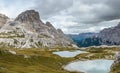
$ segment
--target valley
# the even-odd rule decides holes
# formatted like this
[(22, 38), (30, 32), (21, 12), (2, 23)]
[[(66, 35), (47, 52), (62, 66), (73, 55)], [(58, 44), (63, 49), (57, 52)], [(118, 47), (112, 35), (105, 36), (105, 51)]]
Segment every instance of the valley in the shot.
[[(47, 49), (43, 48), (39, 48), (21, 49), (5, 48), (1, 48), (0, 51), (0, 72), (3, 73), (42, 73), (40, 72), (45, 73), (77, 73), (75, 72), (70, 72), (66, 70), (64, 70), (63, 66), (64, 66), (72, 62), (77, 61), (85, 61), (92, 60), (96, 60), (100, 59), (99, 60), (103, 59), (108, 60), (113, 60), (115, 59), (114, 55), (115, 57), (115, 52), (120, 50), (120, 47), (98, 47), (100, 48), (96, 47), (93, 47), (87, 48), (83, 50), (76, 48), (78, 49), (74, 48), (65, 48), (57, 47), (55, 48), (48, 48), (50, 49), (46, 48)], [(52, 53), (54, 52), (65, 51), (69, 51), (73, 52), (77, 50), (84, 51), (88, 52), (86, 53), (81, 53), (77, 55), (74, 57), (62, 57), (58, 55)], [(84, 68), (84, 65), (83, 66)]]
[[(68, 35), (66, 36), (61, 29), (57, 29), (49, 22), (43, 23), (41, 19), (40, 20), (39, 12), (38, 12), (34, 10), (26, 10), (18, 15), (14, 20), (2, 14), (0, 14), (1, 19), (0, 23), (2, 23), (0, 30), (0, 73), (79, 73), (77, 72), (84, 73), (106, 73), (110, 72), (113, 73), (117, 72), (118, 73), (120, 72), (118, 66), (119, 68), (120, 60), (119, 56), (120, 50), (119, 41), (119, 32), (115, 32), (119, 30), (119, 28), (120, 24), (112, 28), (105, 29), (103, 30), (99, 33), (84, 33), (77, 35)], [(101, 64), (100, 68), (95, 67), (100, 64), (98, 63), (102, 63)], [(109, 35), (111, 34), (114, 29), (114, 35)], [(106, 68), (102, 68), (102, 67), (107, 66)], [(110, 33), (107, 36), (106, 33)], [(4, 22), (1, 21), (5, 20), (4, 21)]]

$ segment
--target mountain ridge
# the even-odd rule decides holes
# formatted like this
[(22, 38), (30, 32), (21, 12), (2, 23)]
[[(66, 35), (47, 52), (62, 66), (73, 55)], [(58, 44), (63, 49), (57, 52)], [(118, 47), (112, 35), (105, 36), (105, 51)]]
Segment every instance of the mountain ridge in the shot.
[(120, 22), (117, 26), (109, 28), (104, 29), (101, 31), (100, 32), (98, 37), (101, 38), (101, 44), (108, 45), (120, 45)]
[(78, 46), (83, 47), (95, 46), (99, 46), (100, 45), (99, 40), (97, 37), (98, 37), (98, 33), (89, 32), (87, 33), (82, 33), (74, 35), (72, 34), (67, 34), (67, 36), (71, 38)]
[(118, 25), (113, 27), (107, 28), (104, 29), (100, 31), (100, 32), (96, 34), (97, 33), (83, 33), (76, 35), (69, 35), (67, 36), (74, 40), (74, 43), (75, 41), (78, 45), (79, 46), (83, 47), (96, 46), (105, 45), (109, 46), (116, 45), (120, 45), (120, 23), (118, 23)]
[(61, 29), (55, 29), (53, 25), (49, 22), (46, 22), (46, 24), (41, 21), (40, 17), (38, 12), (34, 10), (27, 10), (23, 12), (16, 17), (15, 20), (10, 20), (10, 19), (6, 21), (3, 25), (0, 30), (0, 44), (8, 46), (11, 46), (17, 48), (27, 48), (36, 47), (34, 48), (43, 47), (54, 47), (58, 46), (65, 47), (71, 47), (76, 44), (70, 39), (71, 38), (66, 37), (64, 33), (63, 33)]

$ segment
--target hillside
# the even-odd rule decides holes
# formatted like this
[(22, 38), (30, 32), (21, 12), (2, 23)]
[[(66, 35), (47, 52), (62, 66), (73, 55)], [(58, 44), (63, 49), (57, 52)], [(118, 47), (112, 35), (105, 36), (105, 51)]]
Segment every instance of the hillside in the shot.
[(109, 28), (103, 29), (104, 30), (100, 31), (99, 36), (100, 39), (101, 37), (102, 42), (101, 40), (101, 44), (106, 45), (120, 45), (120, 22), (117, 26)]
[(1, 27), (0, 32), (0, 47), (4, 47), (4, 45), (7, 47), (24, 48), (29, 48), (36, 47), (34, 48), (43, 47), (57, 47), (55, 46), (60, 47), (58, 46), (66, 47), (70, 47), (74, 46), (74, 42), (72, 40), (65, 36), (61, 29), (55, 29), (53, 25), (49, 22), (43, 23), (42, 20), (41, 20), (38, 12), (34, 10), (28, 10), (24, 12), (23, 12), (16, 17), (15, 19), (11, 19), (6, 16), (1, 14), (0, 17), (0, 23)]

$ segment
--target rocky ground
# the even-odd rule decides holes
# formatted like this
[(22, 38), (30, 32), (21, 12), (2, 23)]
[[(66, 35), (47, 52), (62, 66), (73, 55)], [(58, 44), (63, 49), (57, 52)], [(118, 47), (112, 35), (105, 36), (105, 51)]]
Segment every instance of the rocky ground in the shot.
[(112, 66), (111, 67), (111, 72), (109, 73), (120, 73), (120, 56), (116, 57), (116, 58)]

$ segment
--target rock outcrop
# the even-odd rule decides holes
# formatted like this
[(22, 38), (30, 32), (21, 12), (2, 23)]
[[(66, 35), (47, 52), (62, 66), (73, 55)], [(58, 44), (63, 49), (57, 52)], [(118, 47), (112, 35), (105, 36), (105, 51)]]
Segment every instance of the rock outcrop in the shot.
[(28, 10), (24, 12), (23, 12), (19, 15), (18, 16), (15, 20), (16, 21), (18, 21), (22, 23), (35, 23), (33, 22), (39, 23), (40, 22), (40, 18), (39, 13), (34, 10)]
[(6, 16), (2, 14), (0, 14), (0, 28), (6, 23), (9, 18)]
[(19, 48), (27, 48), (36, 47), (34, 48), (43, 47), (55, 47), (59, 46), (66, 47), (71, 46), (71, 48), (74, 43), (72, 40), (65, 36), (61, 29), (55, 29), (53, 25), (49, 22), (45, 22), (47, 23), (45, 25), (41, 20), (38, 12), (34, 10), (28, 10), (24, 12), (23, 12), (14, 19), (16, 20), (11, 21), (7, 21), (7, 22), (0, 30), (0, 44), (3, 45)]
[(101, 44), (106, 45), (120, 45), (120, 22), (117, 26), (109, 28), (107, 28), (103, 30), (99, 33), (99, 38), (101, 38)]
[(117, 56), (115, 59), (114, 63), (112, 64), (110, 73), (120, 73), (120, 69), (119, 71), (120, 65), (120, 56)]

